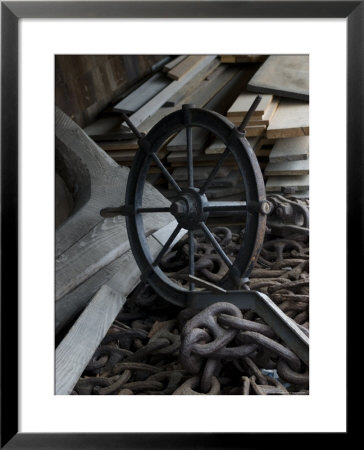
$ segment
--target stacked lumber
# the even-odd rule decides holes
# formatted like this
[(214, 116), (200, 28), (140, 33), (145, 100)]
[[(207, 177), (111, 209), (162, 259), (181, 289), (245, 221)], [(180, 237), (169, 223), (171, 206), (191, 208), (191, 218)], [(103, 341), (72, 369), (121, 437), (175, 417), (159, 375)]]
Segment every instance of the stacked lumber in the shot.
[[(307, 191), (308, 175), (308, 144), (309, 124), (308, 119), (309, 107), (307, 99), (303, 99), (308, 92), (307, 77), (308, 73), (307, 58), (303, 56), (227, 55), (179, 55), (168, 61), (155, 73), (128, 93), (85, 130), (118, 164), (130, 167), (139, 148), (137, 139), (123, 121), (122, 112), (127, 114), (140, 132), (146, 133), (165, 116), (181, 108), (182, 104), (190, 104), (221, 113), (237, 126), (241, 124), (258, 93), (263, 97), (246, 127), (246, 136), (257, 157), (265, 177), (267, 192)], [(192, 128), (194, 166), (204, 175), (215, 165), (225, 148), (222, 142), (210, 133), (199, 128)], [(158, 156), (170, 173), (186, 177), (179, 180), (183, 186), (187, 181), (187, 165), (186, 132), (183, 130), (170, 138), (158, 152)], [(237, 168), (233, 157), (228, 157), (223, 165), (231, 171), (216, 178), (216, 185), (211, 185), (209, 194), (215, 198), (228, 199), (245, 199), (241, 180), (237, 175)], [(167, 197), (171, 199), (175, 193), (153, 161), (147, 179)], [(289, 82), (286, 77), (299, 80)], [(280, 85), (280, 77), (285, 81)], [(202, 180), (196, 179), (196, 185)], [(299, 91), (300, 84), (304, 87)], [(282, 144), (287, 140), (287, 145)]]
[(239, 95), (228, 111), (227, 116), (234, 124), (239, 125), (244, 118), (256, 95), (260, 94), (262, 98), (246, 129), (247, 136), (255, 135), (260, 137), (254, 148), (266, 180), (266, 189), (268, 193), (293, 193), (308, 197), (309, 166), (308, 151), (309, 137), (308, 68), (308, 55), (275, 55), (269, 57), (260, 67)]
[(264, 62), (268, 56), (264, 55), (219, 55), (222, 63), (231, 63), (235, 64), (238, 63), (251, 63)]

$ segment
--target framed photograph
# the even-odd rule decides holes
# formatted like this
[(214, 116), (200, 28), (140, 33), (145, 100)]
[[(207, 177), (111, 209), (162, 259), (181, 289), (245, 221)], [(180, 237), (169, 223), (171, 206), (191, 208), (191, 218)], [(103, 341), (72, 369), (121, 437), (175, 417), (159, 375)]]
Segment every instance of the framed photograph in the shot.
[[(347, 411), (347, 301), (361, 290), (358, 281), (363, 268), (354, 257), (353, 249), (362, 249), (363, 155), (363, 34), (364, 2), (329, 1), (319, 2), (171, 1), (64, 2), (1, 2), (1, 136), (1, 237), (1, 448), (106, 448), (136, 448), (235, 448), (260, 446), (278, 438), (284, 443), (302, 433), (302, 440), (309, 439), (311, 433), (337, 433), (338, 440), (348, 436)], [(213, 396), (98, 396), (55, 395), (54, 361), (56, 343), (54, 339), (55, 257), (55, 182), (55, 121), (61, 120), (54, 111), (55, 99), (61, 95), (66, 109), (68, 100), (63, 91), (54, 88), (62, 84), (56, 55), (147, 55), (154, 64), (153, 55), (187, 55), (309, 55), (310, 77), (310, 383), (309, 395), (262, 397), (258, 400), (235, 395)], [(72, 65), (72, 59), (62, 61)]]

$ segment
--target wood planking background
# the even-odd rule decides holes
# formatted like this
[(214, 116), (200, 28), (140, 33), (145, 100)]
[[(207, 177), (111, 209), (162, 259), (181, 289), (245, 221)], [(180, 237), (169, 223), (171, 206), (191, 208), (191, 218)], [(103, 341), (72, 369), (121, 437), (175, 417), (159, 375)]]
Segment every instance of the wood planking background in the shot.
[(82, 127), (88, 124), (115, 98), (150, 73), (151, 66), (165, 57), (160, 55), (56, 55), (55, 60), (55, 99), (56, 105)]

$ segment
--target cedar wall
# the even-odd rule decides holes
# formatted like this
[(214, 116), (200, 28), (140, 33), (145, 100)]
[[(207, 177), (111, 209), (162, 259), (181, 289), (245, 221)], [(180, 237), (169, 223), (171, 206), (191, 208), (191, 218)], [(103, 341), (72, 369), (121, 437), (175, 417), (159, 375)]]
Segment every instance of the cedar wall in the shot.
[(106, 107), (126, 90), (150, 72), (150, 67), (164, 56), (148, 55), (127, 55), (123, 56), (109, 55), (57, 55), (55, 59), (55, 99), (56, 105), (82, 127), (88, 124)]

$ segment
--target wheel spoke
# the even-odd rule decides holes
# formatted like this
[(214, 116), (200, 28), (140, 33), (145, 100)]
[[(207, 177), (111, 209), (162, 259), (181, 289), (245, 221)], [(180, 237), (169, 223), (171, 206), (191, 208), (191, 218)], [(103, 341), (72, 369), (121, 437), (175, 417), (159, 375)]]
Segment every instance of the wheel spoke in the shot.
[(240, 212), (244, 215), (247, 211), (247, 207), (246, 202), (241, 202), (236, 201), (232, 202), (209, 202), (207, 206), (204, 207), (204, 211), (207, 212)]
[(160, 212), (165, 213), (170, 212), (170, 207), (149, 207), (147, 208), (139, 208), (137, 209), (137, 213), (151, 213)]
[(188, 164), (188, 185), (190, 188), (194, 187), (193, 172), (193, 155), (192, 134), (192, 127), (188, 126), (186, 129), (187, 148)]
[(178, 193), (181, 192), (181, 189), (177, 183), (174, 179), (160, 160), (157, 155), (153, 152), (152, 155), (152, 157), (155, 162), (158, 166), (166, 178), (172, 185), (174, 188)]
[(220, 157), (217, 162), (204, 184), (200, 190), (201, 195), (205, 194), (206, 191), (209, 185), (215, 176), (227, 157), (229, 153), (229, 148), (227, 147)]
[(222, 248), (208, 228), (204, 222), (201, 222), (200, 225), (207, 238), (208, 238), (217, 252), (221, 257), (225, 263), (229, 268), (233, 265), (231, 261)]
[[(189, 230), (188, 234), (189, 254), (189, 274), (193, 276), (195, 275), (194, 258), (194, 253), (195, 249), (194, 242), (194, 234), (193, 230)], [(189, 285), (190, 291), (194, 290), (195, 286), (194, 282), (190, 280)]]
[(165, 254), (168, 250), (174, 240), (180, 231), (182, 227), (178, 224), (171, 235), (170, 236), (167, 241), (162, 248), (160, 252), (152, 264), (154, 266), (158, 265), (160, 262), (160, 261)]

